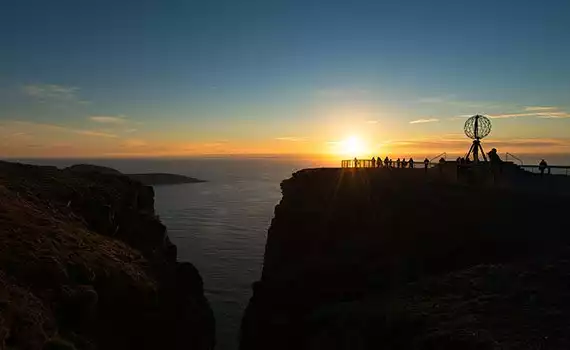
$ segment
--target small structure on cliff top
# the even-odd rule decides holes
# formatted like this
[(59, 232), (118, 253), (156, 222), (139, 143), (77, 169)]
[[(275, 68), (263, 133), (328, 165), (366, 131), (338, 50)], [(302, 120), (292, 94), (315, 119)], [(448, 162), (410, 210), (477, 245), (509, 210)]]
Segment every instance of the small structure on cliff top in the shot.
[(487, 117), (480, 115), (476, 115), (469, 118), (466, 122), (464, 126), (465, 135), (474, 140), (465, 158), (469, 159), (470, 155), (473, 154), (473, 161), (478, 164), (479, 161), (479, 151), (485, 161), (487, 161), (487, 158), (483, 149), (480, 142), (481, 139), (489, 135), (491, 131), (491, 121)]

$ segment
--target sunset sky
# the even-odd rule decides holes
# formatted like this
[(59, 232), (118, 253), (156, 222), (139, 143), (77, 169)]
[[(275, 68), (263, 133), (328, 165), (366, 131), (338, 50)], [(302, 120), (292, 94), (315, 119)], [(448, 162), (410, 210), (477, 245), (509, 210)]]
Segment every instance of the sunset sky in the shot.
[(570, 0), (520, 1), (403, 0), (399, 1), (365, 0), (320, 1), (268, 0), (253, 1), (35, 0), (5, 0), (0, 11), (0, 157), (108, 157), (254, 154), (311, 154), (348, 156), (346, 140), (358, 140), (361, 155), (427, 156), (445, 152), (467, 151), (469, 140), (462, 134), (465, 117), (483, 113), (492, 118), (493, 130), (486, 144), (513, 153), (570, 153)]

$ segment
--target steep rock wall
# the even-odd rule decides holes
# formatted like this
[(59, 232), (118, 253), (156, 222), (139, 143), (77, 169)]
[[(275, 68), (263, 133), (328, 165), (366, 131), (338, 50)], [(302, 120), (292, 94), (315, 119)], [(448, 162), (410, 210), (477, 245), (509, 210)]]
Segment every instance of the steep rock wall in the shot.
[[(512, 188), (468, 185), (425, 174), (423, 170), (397, 169), (313, 169), (298, 172), (282, 183), (283, 198), (277, 207), (268, 235), (262, 277), (254, 286), (254, 294), (245, 313), (242, 325), (241, 349), (441, 349), (474, 348), (478, 349), (533, 348), (544, 346), (545, 339), (565, 345), (567, 338), (559, 329), (566, 329), (568, 318), (544, 310), (565, 306), (563, 296), (570, 292), (563, 282), (566, 274), (568, 253), (564, 248), (570, 240), (563, 222), (570, 208), (568, 198), (552, 193), (542, 195)], [(501, 318), (505, 321), (485, 324), (479, 320)], [(517, 319), (506, 320), (504, 312), (515, 312)], [(529, 332), (539, 319), (546, 325)], [(528, 300), (541, 301), (529, 308)], [(550, 296), (556, 306), (547, 306)]]
[(6, 298), (0, 308), (0, 341), (4, 346), (22, 349), (60, 348), (93, 349), (212, 349), (214, 345), (214, 321), (212, 312), (203, 292), (202, 280), (194, 265), (176, 262), (176, 248), (168, 238), (165, 227), (154, 213), (154, 190), (122, 175), (93, 173), (0, 162), (0, 276), (0, 292)]

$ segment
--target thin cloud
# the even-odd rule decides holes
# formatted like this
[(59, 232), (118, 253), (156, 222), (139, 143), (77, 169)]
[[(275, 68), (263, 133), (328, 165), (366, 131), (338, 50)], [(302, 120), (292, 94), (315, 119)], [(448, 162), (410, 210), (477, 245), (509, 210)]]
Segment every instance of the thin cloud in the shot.
[(104, 132), (95, 131), (91, 130), (82, 130), (70, 129), (68, 130), (77, 134), (89, 136), (103, 137), (106, 138), (115, 138), (119, 137), (117, 135)]
[(298, 142), (306, 140), (304, 139), (306, 138), (298, 137), (277, 137), (276, 140), (283, 141)]
[(536, 116), (538, 114), (536, 113), (507, 113), (503, 114), (499, 114), (489, 115), (486, 116), (492, 119), (506, 119), (515, 118), (532, 116)]
[(92, 116), (88, 118), (90, 119), (90, 120), (98, 123), (111, 124), (124, 124), (128, 121), (127, 120), (124, 116), (117, 116), (119, 117), (111, 116)]
[(527, 106), (526, 108), (525, 106), (525, 111), (539, 111), (554, 110), (558, 109), (557, 107), (547, 106)]
[(488, 115), (489, 118), (494, 119), (504, 119), (524, 117), (534, 117), (544, 119), (559, 119), (570, 118), (570, 113), (562, 111), (554, 111), (550, 112), (539, 112), (517, 113), (508, 113), (504, 114)]
[(36, 132), (43, 133), (50, 131), (64, 132), (71, 133), (88, 136), (108, 138), (117, 138), (118, 136), (111, 133), (98, 130), (91, 130), (71, 128), (53, 124), (38, 123), (27, 121), (6, 121), (2, 123), (4, 127), (9, 126), (18, 130), (25, 130), (27, 132), (22, 132), (18, 131), (15, 133), (28, 133), (27, 130), (31, 129), (36, 130)]
[(411, 121), (408, 123), (413, 124), (428, 123), (437, 122), (440, 120), (436, 118), (430, 118), (428, 119), (420, 119)]
[(123, 142), (123, 146), (129, 148), (135, 148), (147, 146), (148, 144), (145, 140), (137, 139), (128, 139)]
[(463, 120), (468, 118), (472, 116), (473, 115), (459, 115), (457, 116), (453, 116), (455, 117), (446, 118), (449, 120)]
[(22, 87), (22, 92), (27, 95), (33, 98), (43, 102), (53, 101), (54, 102), (81, 103), (88, 103), (87, 101), (83, 101), (78, 97), (79, 87), (66, 86), (53, 84), (30, 84)]
[(565, 119), (570, 118), (570, 113), (564, 112), (553, 112), (551, 113), (546, 113), (543, 115), (536, 116), (539, 118), (544, 119)]
[[(484, 147), (487, 149), (494, 147), (504, 151), (523, 151), (528, 152), (543, 151), (547, 149), (567, 152), (570, 148), (570, 139), (566, 138), (522, 138), (520, 139), (492, 139), (486, 140)], [(469, 144), (469, 140), (460, 138), (454, 139), (443, 138), (439, 139), (425, 139), (405, 140), (391, 141), (390, 146), (399, 151), (414, 151), (418, 150), (422, 152), (431, 152), (433, 153), (443, 151), (454, 153), (467, 151)]]

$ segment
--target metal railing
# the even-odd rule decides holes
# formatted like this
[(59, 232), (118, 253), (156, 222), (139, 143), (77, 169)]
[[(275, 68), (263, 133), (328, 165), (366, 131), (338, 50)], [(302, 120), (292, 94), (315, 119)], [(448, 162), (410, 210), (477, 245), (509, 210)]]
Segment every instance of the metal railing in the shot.
[(374, 162), (374, 166), (372, 160), (368, 159), (353, 159), (351, 160), (342, 160), (341, 163), (341, 167), (344, 168), (354, 168), (352, 167), (361, 168), (373, 168), (377, 166), (377, 162)]
[[(570, 166), (569, 166), (548, 165), (545, 169), (545, 173), (547, 174), (554, 175), (566, 175), (566, 176), (570, 175)], [(520, 169), (521, 168), (532, 173), (539, 173), (540, 171), (540, 166), (538, 165), (520, 165)]]
[(523, 165), (523, 161), (519, 158), (511, 153), (507, 152), (506, 151), (505, 157), (505, 161), (509, 162), (509, 156), (514, 159), (520, 163), (519, 165), (521, 166)]
[(447, 153), (445, 152), (442, 153), (437, 155), (429, 160), (431, 164), (434, 160), (438, 159), (437, 160), (441, 159), (439, 158), (444, 158), (442, 159), (447, 160)]
[[(397, 161), (391, 160), (393, 161), (387, 165), (382, 161), (378, 162), (378, 161), (374, 162), (369, 159), (353, 159), (349, 160), (341, 160), (341, 168), (384, 168), (386, 167), (391, 168), (411, 168), (410, 164), (407, 159), (404, 167), (403, 166), (404, 162), (399, 162), (400, 166), (399, 167)], [(414, 162), (413, 168), (425, 167), (423, 162)], [(434, 165), (431, 162), (430, 167)]]

